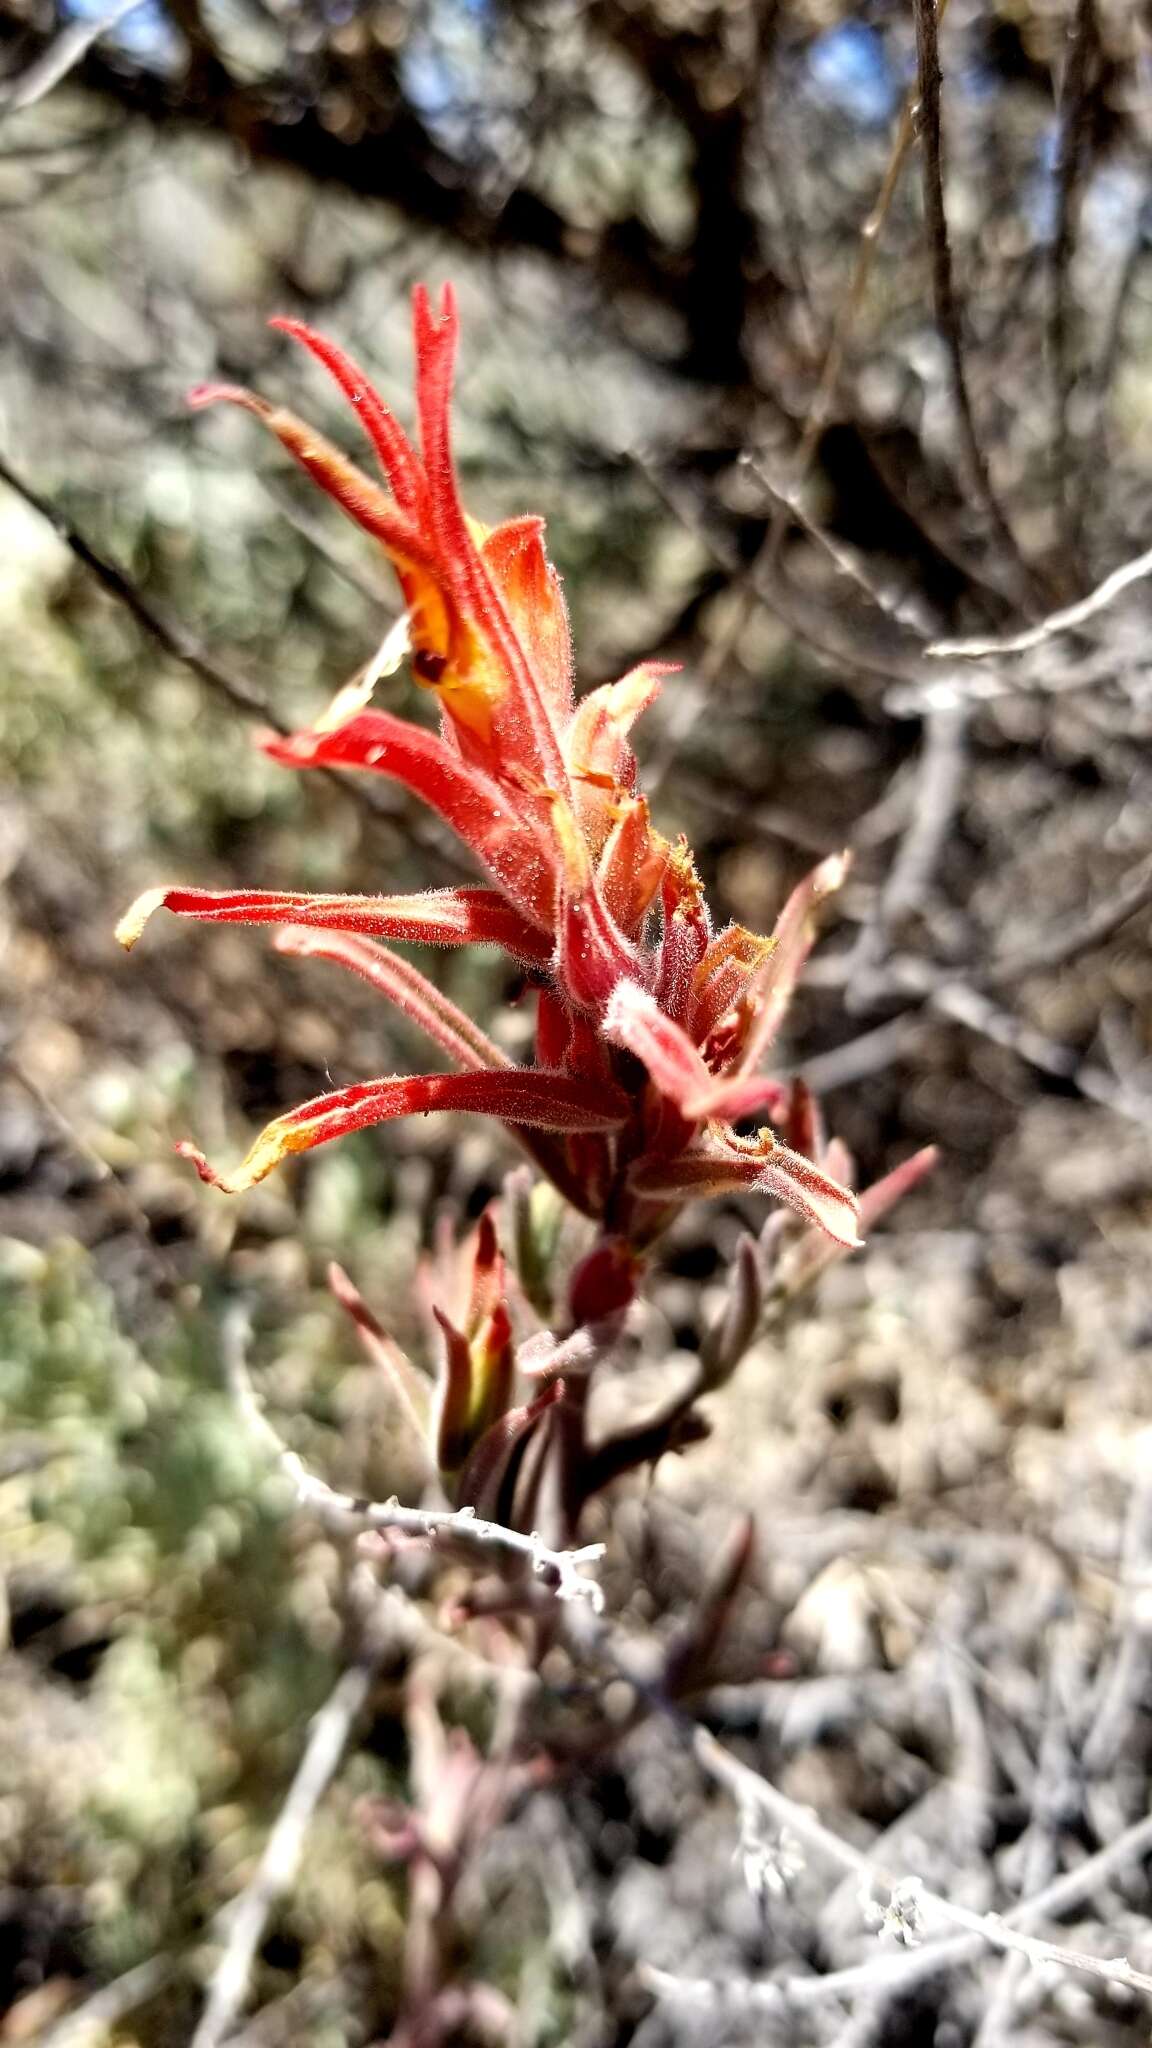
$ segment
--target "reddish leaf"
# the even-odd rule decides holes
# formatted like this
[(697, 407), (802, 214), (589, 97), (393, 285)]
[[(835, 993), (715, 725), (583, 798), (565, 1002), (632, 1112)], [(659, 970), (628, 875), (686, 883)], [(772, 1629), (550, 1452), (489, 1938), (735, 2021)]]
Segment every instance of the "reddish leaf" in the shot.
[(474, 1439), (470, 1427), (470, 1413), (472, 1402), (472, 1359), (467, 1337), (438, 1306), (433, 1311), (444, 1340), (444, 1358), (439, 1380), (435, 1434), (435, 1455), (438, 1469), (448, 1477), (457, 1473), (464, 1464)]
[(875, 1223), (932, 1171), (940, 1159), (937, 1146), (929, 1146), (918, 1151), (860, 1194), (859, 1205), (861, 1222), (868, 1227)]
[(857, 1229), (858, 1211), (855, 1197), (801, 1155), (762, 1139), (758, 1148), (751, 1142), (744, 1148), (716, 1146), (665, 1160), (641, 1160), (632, 1172), (632, 1185), (644, 1195), (687, 1198), (741, 1192), (765, 1192), (774, 1196), (850, 1250), (860, 1243)]
[(434, 579), (437, 566), (417, 525), (390, 497), (330, 441), (291, 412), (240, 386), (211, 383), (194, 387), (188, 394), (188, 403), (197, 410), (218, 403), (235, 404), (258, 418), (313, 480), (338, 503), (347, 516), (379, 542), (393, 559)]
[(480, 551), (506, 606), (556, 720), (563, 727), (572, 713), (572, 654), (568, 620), (559, 578), (547, 557), (543, 540), (543, 521), (533, 516), (509, 520), (487, 533)]
[(775, 926), (773, 951), (757, 975), (752, 990), (756, 1014), (740, 1059), (741, 1071), (753, 1068), (773, 1041), (789, 1005), (799, 975), (817, 934), (817, 913), (824, 902), (842, 886), (850, 867), (850, 854), (834, 854), (819, 864), (792, 892)]
[(514, 796), (480, 768), (467, 762), (440, 737), (381, 710), (366, 710), (331, 731), (304, 731), (286, 738), (267, 734), (262, 743), (269, 756), (287, 765), (345, 767), (377, 772), (403, 784), (440, 814), (500, 884), (505, 893), (531, 921), (544, 929), (554, 928), (556, 856), (546, 824), (521, 793)]
[(718, 1116), (732, 1120), (761, 1111), (778, 1096), (778, 1085), (761, 1076), (749, 1076), (730, 1079), (715, 1077), (685, 1031), (661, 1010), (653, 998), (631, 981), (617, 983), (605, 1012), (604, 1031), (609, 1038), (625, 1046), (643, 1061), (657, 1089), (671, 1101), (689, 1124)]
[(412, 964), (385, 947), (355, 935), (330, 933), (289, 925), (278, 932), (275, 946), (280, 952), (300, 957), (317, 957), (330, 960), (356, 973), (396, 1005), (459, 1065), (477, 1071), (513, 1064), (469, 1017)]
[(514, 736), (521, 761), (536, 767), (546, 783), (562, 795), (567, 793), (568, 777), (552, 714), (530, 660), (515, 631), (503, 601), (480, 554), (459, 498), (451, 447), (450, 406), (459, 321), (453, 290), (444, 286), (439, 314), (434, 314), (425, 288), (418, 286), (413, 294), (413, 327), (417, 366), (417, 393), (425, 472), (429, 482), (431, 523), (459, 612), (481, 628), (511, 685)]
[(203, 922), (291, 924), (414, 942), (453, 946), (469, 943), (493, 943), (517, 957), (543, 966), (550, 957), (552, 943), (544, 933), (528, 923), (498, 891), (482, 887), (463, 887), (402, 896), (328, 895), (261, 890), (221, 891), (173, 887), (146, 891), (132, 905), (115, 930), (118, 942), (130, 951), (154, 913), (161, 908)]
[(577, 1328), (602, 1321), (619, 1314), (635, 1299), (639, 1274), (638, 1254), (619, 1236), (604, 1237), (576, 1266), (569, 1281), (569, 1305), (572, 1322)]
[(226, 1193), (241, 1193), (267, 1176), (282, 1160), (365, 1127), (410, 1114), (444, 1110), (491, 1114), (510, 1124), (564, 1131), (605, 1130), (625, 1120), (629, 1104), (621, 1092), (548, 1073), (516, 1069), (491, 1072), (384, 1077), (320, 1096), (268, 1124), (232, 1174), (219, 1174), (196, 1147), (185, 1141), (176, 1150), (193, 1161), (202, 1179)]
[(611, 916), (629, 938), (636, 936), (659, 888), (670, 852), (667, 841), (652, 829), (646, 799), (640, 797), (623, 800), (600, 857), (597, 873), (604, 901)]
[(574, 778), (600, 777), (630, 789), (636, 768), (627, 737), (637, 718), (656, 700), (666, 676), (676, 672), (675, 664), (643, 663), (617, 681), (594, 689), (579, 701), (566, 740), (567, 763)]
[(326, 367), (354, 408), (380, 459), (398, 507), (419, 521), (426, 515), (427, 485), (417, 457), (405, 432), (358, 366), (335, 344), (298, 321), (276, 316), (268, 324), (303, 345)]
[(379, 1370), (405, 1416), (427, 1459), (426, 1431), (428, 1419), (430, 1389), (428, 1383), (415, 1369), (403, 1351), (382, 1326), (347, 1273), (335, 1261), (328, 1266), (328, 1282), (334, 1297), (352, 1318), (367, 1356)]
[(474, 1335), (484, 1321), (504, 1298), (506, 1282), (505, 1262), (499, 1245), (492, 1204), (481, 1213), (471, 1244), (471, 1269), (466, 1324), (469, 1335)]
[(479, 1515), (500, 1518), (507, 1482), (515, 1477), (515, 1469), (530, 1437), (554, 1404), (564, 1397), (564, 1381), (557, 1378), (544, 1387), (528, 1404), (508, 1412), (491, 1426), (472, 1451), (455, 1490), (459, 1505), (473, 1507)]

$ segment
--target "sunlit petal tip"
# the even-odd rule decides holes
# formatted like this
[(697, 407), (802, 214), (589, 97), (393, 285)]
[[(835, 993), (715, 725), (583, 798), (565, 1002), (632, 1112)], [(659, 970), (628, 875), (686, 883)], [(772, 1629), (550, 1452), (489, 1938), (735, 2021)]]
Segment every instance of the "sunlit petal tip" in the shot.
[(938, 1147), (931, 1145), (922, 1149), (904, 1161), (880, 1180), (861, 1193), (859, 1200), (860, 1213), (864, 1222), (871, 1225), (877, 1222), (932, 1171), (938, 1162), (940, 1156)]
[(310, 953), (323, 948), (326, 935), (309, 926), (298, 924), (289, 924), (275, 929), (272, 940), (272, 948), (276, 952), (297, 957), (307, 957)]
[(265, 1178), (292, 1152), (306, 1148), (310, 1141), (306, 1135), (294, 1143), (292, 1131), (286, 1122), (274, 1123), (262, 1131), (238, 1167), (230, 1174), (222, 1173), (212, 1165), (202, 1151), (189, 1140), (179, 1141), (175, 1148), (178, 1155), (190, 1161), (204, 1183), (230, 1196), (246, 1192)]
[(844, 849), (839, 852), (827, 857), (817, 868), (812, 878), (815, 894), (821, 897), (833, 894), (844, 885), (853, 863), (852, 849)]
[(671, 1100), (684, 1115), (693, 1120), (713, 1113), (712, 1100), (719, 1090), (722, 1096), (725, 1084), (715, 1082), (699, 1052), (681, 1026), (660, 1010), (653, 997), (631, 979), (621, 979), (614, 987), (606, 1007), (602, 1026), (605, 1036), (628, 1049), (643, 1062), (656, 1088)]
[(785, 1147), (775, 1146), (752, 1183), (758, 1191), (774, 1195), (808, 1222), (818, 1226), (835, 1242), (847, 1250), (859, 1249), (864, 1242), (859, 1231), (860, 1210), (855, 1195), (801, 1155)]
[(266, 417), (274, 410), (269, 402), (245, 387), (222, 382), (202, 382), (191, 387), (186, 395), (186, 403), (192, 409), (203, 409), (219, 402), (234, 403), (261, 417)]
[(176, 1143), (174, 1150), (178, 1156), (191, 1162), (204, 1183), (227, 1192), (232, 1191), (225, 1177), (213, 1168), (202, 1151), (191, 1140), (181, 1140)]
[(132, 950), (139, 940), (146, 926), (156, 911), (164, 907), (170, 892), (164, 888), (154, 888), (139, 895), (116, 925), (114, 935), (117, 943), (127, 951)]

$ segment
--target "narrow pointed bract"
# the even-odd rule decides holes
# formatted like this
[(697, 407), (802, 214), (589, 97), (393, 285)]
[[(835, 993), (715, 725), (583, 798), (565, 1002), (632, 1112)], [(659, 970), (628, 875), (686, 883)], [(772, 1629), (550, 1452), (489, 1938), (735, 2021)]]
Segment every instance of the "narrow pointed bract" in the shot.
[[(352, 1082), (272, 1120), (233, 1172), (219, 1172), (192, 1144), (183, 1147), (205, 1180), (231, 1194), (253, 1186), (284, 1159), (366, 1126), (433, 1110), (485, 1113), (509, 1125), (571, 1205), (600, 1224), (600, 1241), (569, 1292), (574, 1321), (624, 1309), (648, 1246), (686, 1202), (704, 1195), (769, 1194), (836, 1251), (858, 1243), (858, 1202), (838, 1176), (811, 1098), (761, 1073), (827, 901), (844, 880), (846, 858), (827, 859), (792, 892), (771, 937), (732, 926), (715, 933), (690, 851), (655, 829), (640, 783), (630, 732), (673, 671), (649, 663), (575, 701), (567, 612), (538, 518), (525, 514), (488, 531), (464, 512), (452, 456), (449, 414), (459, 326), (450, 290), (436, 309), (422, 289), (413, 297), (418, 432), (411, 436), (342, 349), (293, 320), (273, 322), (332, 377), (357, 417), (375, 477), (288, 411), (238, 387), (202, 387), (193, 401), (244, 406), (389, 558), (400, 586), (405, 620), (394, 658), (369, 667), (308, 730), (262, 736), (265, 751), (284, 766), (355, 770), (390, 777), (436, 814), (472, 856), (483, 878), (475, 885), (405, 896), (169, 887), (149, 891), (126, 912), (117, 936), (131, 948), (159, 908), (203, 922), (273, 924), (282, 952), (329, 961), (361, 976), (437, 1045), (453, 1071)], [(387, 942), (497, 945), (528, 977), (537, 1015), (535, 1066), (514, 1066), (495, 1039)], [(507, 1403), (507, 1313), (499, 1289), (482, 1312), (443, 1326), (449, 1358), (443, 1423), (461, 1465)], [(367, 703), (407, 647), (418, 717)], [(740, 1136), (738, 1122), (766, 1113), (780, 1129)], [(897, 1172), (892, 1197), (923, 1170), (918, 1163)], [(476, 1273), (495, 1271), (482, 1233)], [(418, 721), (435, 698), (439, 731)]]

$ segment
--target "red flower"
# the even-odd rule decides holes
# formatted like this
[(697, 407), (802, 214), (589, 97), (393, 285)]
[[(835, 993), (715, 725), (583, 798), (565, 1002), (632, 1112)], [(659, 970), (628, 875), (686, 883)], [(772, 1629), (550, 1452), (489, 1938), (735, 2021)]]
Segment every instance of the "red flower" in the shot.
[[(536, 519), (522, 518), (487, 531), (464, 514), (452, 461), (448, 419), (458, 317), (448, 289), (437, 317), (422, 289), (414, 295), (419, 451), (356, 367), (336, 348), (293, 321), (276, 322), (322, 361), (351, 400), (385, 473), (386, 489), (293, 415), (235, 387), (203, 387), (192, 401), (232, 400), (256, 414), (300, 464), (389, 555), (405, 597), (412, 674), (439, 699), (438, 734), (384, 710), (360, 709), (288, 738), (264, 737), (265, 751), (288, 766), (343, 766), (399, 780), (449, 823), (488, 877), (486, 885), (401, 898), (157, 889), (135, 903), (118, 930), (129, 947), (159, 906), (202, 920), (280, 924), (282, 950), (319, 954), (367, 978), (435, 1040), (456, 1071), (372, 1080), (318, 1098), (270, 1123), (234, 1172), (222, 1175), (186, 1145), (203, 1178), (232, 1193), (253, 1186), (283, 1158), (368, 1124), (427, 1109), (485, 1110), (515, 1129), (567, 1197), (626, 1245), (644, 1246), (688, 1198), (743, 1189), (770, 1193), (844, 1247), (857, 1243), (856, 1199), (801, 1146), (778, 1142), (768, 1127), (740, 1137), (735, 1120), (784, 1109), (783, 1091), (757, 1070), (775, 1035), (814, 934), (815, 912), (846, 872), (843, 858), (828, 859), (790, 897), (771, 939), (732, 926), (715, 936), (690, 853), (653, 829), (628, 734), (660, 689), (664, 670), (649, 664), (575, 702), (566, 607)], [(446, 945), (493, 943), (530, 968), (538, 987), (536, 1063), (514, 1067), (482, 1031), (417, 970), (379, 941), (397, 938)]]

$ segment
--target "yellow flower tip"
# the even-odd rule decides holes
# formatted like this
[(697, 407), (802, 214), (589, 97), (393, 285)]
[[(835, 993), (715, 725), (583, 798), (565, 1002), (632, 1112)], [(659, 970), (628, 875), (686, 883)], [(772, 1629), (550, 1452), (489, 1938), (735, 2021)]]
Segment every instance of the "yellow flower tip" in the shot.
[(446, 672), (442, 680), (432, 687), (459, 724), (463, 725), (485, 744), (491, 741), (494, 705), (498, 701), (497, 694), (485, 681)]
[(821, 899), (835, 893), (844, 885), (853, 863), (853, 855), (850, 849), (844, 850), (825, 859), (816, 870), (817, 895)]
[(178, 1142), (175, 1148), (179, 1156), (188, 1159), (194, 1166), (201, 1180), (224, 1194), (234, 1195), (246, 1192), (268, 1176), (287, 1154), (303, 1148), (298, 1135), (273, 1122), (260, 1134), (239, 1166), (230, 1174), (223, 1174), (211, 1165), (201, 1150), (188, 1140)]
[(339, 690), (314, 723), (312, 730), (318, 733), (326, 733), (336, 730), (369, 706), (374, 691), (376, 679), (375, 675), (366, 670)]
[(669, 876), (677, 892), (676, 909), (692, 910), (698, 907), (703, 897), (703, 885), (697, 869), (694, 856), (685, 836), (681, 834), (671, 849), (668, 862)]
[(591, 864), (587, 844), (580, 832), (567, 801), (558, 794), (552, 793), (552, 823), (565, 871), (565, 887), (570, 896), (580, 895), (588, 886), (591, 880)]
[(130, 951), (137, 943), (153, 914), (166, 904), (168, 890), (161, 888), (154, 888), (143, 893), (135, 900), (115, 928), (115, 939), (126, 951)]

